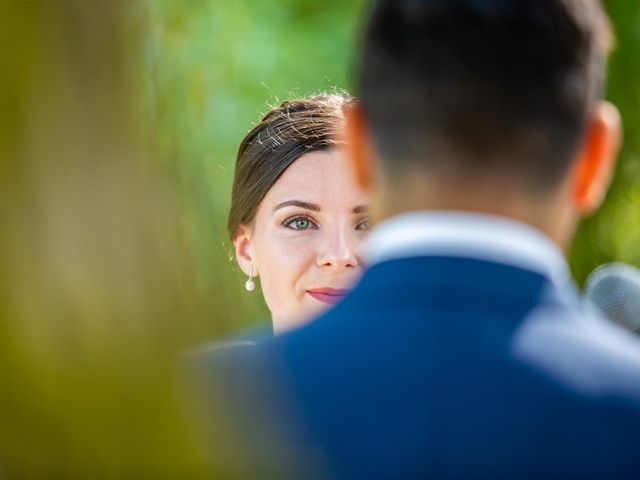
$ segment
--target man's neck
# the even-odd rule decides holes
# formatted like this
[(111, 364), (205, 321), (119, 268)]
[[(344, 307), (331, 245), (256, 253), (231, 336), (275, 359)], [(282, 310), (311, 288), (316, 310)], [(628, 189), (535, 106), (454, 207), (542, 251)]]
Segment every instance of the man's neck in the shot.
[(472, 182), (461, 185), (454, 185), (448, 182), (437, 182), (424, 176), (414, 175), (409, 179), (400, 183), (395, 183), (393, 187), (379, 189), (380, 194), (373, 200), (373, 211), (374, 221), (379, 221), (408, 211), (457, 211), (497, 215), (517, 220), (531, 225), (544, 233), (556, 243), (561, 249), (566, 250), (575, 226), (575, 218), (562, 200), (562, 191), (533, 194), (522, 194), (523, 190), (512, 181)]

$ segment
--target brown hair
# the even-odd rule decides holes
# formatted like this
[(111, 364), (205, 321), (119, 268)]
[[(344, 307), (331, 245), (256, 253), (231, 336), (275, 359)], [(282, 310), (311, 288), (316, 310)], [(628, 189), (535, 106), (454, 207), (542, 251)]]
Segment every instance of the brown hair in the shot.
[(536, 190), (553, 186), (566, 171), (582, 136), (589, 110), (595, 101), (601, 97), (605, 81), (605, 63), (613, 36), (599, 0), (380, 0), (376, 3), (364, 37), (363, 52), (358, 74), (359, 95), (384, 167), (389, 173), (406, 171), (410, 167), (446, 170), (476, 179), (479, 172), (506, 172), (524, 180)]
[(267, 193), (286, 169), (301, 156), (309, 152), (325, 150), (344, 143), (341, 135), (344, 129), (345, 118), (343, 109), (353, 102), (352, 96), (338, 93), (325, 93), (298, 100), (286, 101), (266, 114), (262, 120), (243, 138), (238, 150), (232, 192), (231, 205), (228, 217), (228, 230), (230, 237), (241, 224), (248, 225), (252, 223), (259, 205)]

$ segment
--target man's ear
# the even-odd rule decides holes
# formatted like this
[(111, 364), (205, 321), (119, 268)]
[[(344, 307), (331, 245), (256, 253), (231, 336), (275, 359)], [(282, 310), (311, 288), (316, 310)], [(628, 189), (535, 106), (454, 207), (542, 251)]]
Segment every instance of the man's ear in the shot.
[(592, 110), (587, 123), (583, 144), (576, 161), (573, 173), (573, 201), (576, 211), (582, 215), (591, 213), (599, 207), (604, 199), (611, 180), (620, 146), (622, 129), (620, 116), (616, 107), (609, 102), (601, 101)]
[(234, 247), (236, 260), (242, 271), (248, 276), (251, 268), (253, 278), (257, 277), (259, 273), (254, 261), (251, 243), (252, 230), (245, 225), (239, 225), (232, 236), (232, 240)]
[(366, 191), (370, 190), (373, 182), (375, 165), (372, 145), (367, 123), (362, 108), (358, 103), (349, 107), (345, 112), (346, 120), (345, 137), (347, 144), (347, 151), (349, 160), (354, 170), (357, 184)]

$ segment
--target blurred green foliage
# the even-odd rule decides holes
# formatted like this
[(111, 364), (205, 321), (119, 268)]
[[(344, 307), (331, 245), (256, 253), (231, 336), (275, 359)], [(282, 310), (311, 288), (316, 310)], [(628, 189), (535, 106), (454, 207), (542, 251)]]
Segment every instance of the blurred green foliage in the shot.
[[(179, 165), (184, 226), (199, 272), (199, 286), (203, 294), (228, 298), (233, 308), (228, 317), (212, 319), (209, 333), (213, 336), (267, 320), (268, 313), (258, 292), (248, 295), (242, 289), (242, 277), (230, 257), (231, 251), (225, 227), (236, 148), (245, 133), (271, 105), (291, 96), (308, 94), (324, 89), (340, 88), (350, 90), (360, 21), (366, 7), (366, 1), (265, 0), (191, 1), (147, 0), (146, 20), (150, 33), (146, 45), (146, 69), (151, 78), (148, 113), (156, 124), (155, 135), (162, 157)], [(640, 266), (640, 81), (640, 4), (633, 0), (607, 0), (605, 4), (616, 32), (617, 46), (610, 63), (608, 96), (620, 109), (625, 127), (624, 147), (608, 199), (599, 213), (583, 222), (579, 229), (570, 256), (571, 267), (579, 283), (599, 264), (617, 259)]]
[(99, 8), (83, 0), (30, 0), (3, 4), (0, 20), (0, 43), (4, 52), (0, 66), (0, 325), (0, 479), (161, 478), (211, 478), (209, 460), (191, 416), (182, 380), (177, 373), (177, 354), (197, 340), (199, 309), (191, 285), (192, 275), (175, 232), (179, 231), (176, 210), (166, 193), (172, 173), (153, 160), (140, 132), (141, 123), (136, 115), (136, 75), (130, 66), (141, 64), (140, 36), (127, 10), (118, 2), (103, 2)]
[(242, 287), (244, 280), (231, 260), (225, 225), (236, 145), (271, 102), (346, 83), (359, 3), (325, 2), (111, 0), (97, 3), (83, 0), (1, 0), (0, 37), (4, 59), (0, 64), (0, 430), (0, 478), (216, 478), (215, 451), (222, 446), (205, 442), (181, 376), (177, 375), (178, 356), (190, 348), (268, 317), (259, 293), (249, 296)]
[(139, 15), (141, 22), (149, 31), (145, 47), (146, 76), (141, 81), (147, 90), (147, 114), (152, 123), (151, 135), (158, 146), (158, 155), (166, 161), (177, 165), (180, 173), (178, 198), (181, 204), (184, 233), (198, 270), (198, 287), (203, 297), (226, 298), (230, 309), (209, 320), (209, 338), (263, 322), (269, 322), (269, 315), (258, 289), (250, 294), (243, 290), (244, 279), (232, 258), (232, 251), (226, 228), (236, 150), (242, 138), (271, 106), (293, 96), (300, 96), (327, 89), (348, 88), (357, 38), (356, 31), (365, 2), (361, 0), (217, 0), (147, 0)]
[(623, 146), (612, 185), (604, 205), (593, 217), (583, 221), (578, 231), (570, 257), (570, 263), (576, 279), (580, 282), (599, 264), (615, 260), (619, 260), (640, 266), (640, 81), (640, 3), (633, 0), (605, 0), (604, 4), (610, 15), (617, 39), (616, 47), (610, 60), (607, 96), (620, 110), (624, 127), (624, 139)]

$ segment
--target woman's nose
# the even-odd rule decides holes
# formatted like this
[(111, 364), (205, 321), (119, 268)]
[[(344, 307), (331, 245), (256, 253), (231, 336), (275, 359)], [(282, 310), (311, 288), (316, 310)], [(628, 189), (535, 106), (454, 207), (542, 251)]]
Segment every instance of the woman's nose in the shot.
[(359, 252), (358, 252), (360, 240), (354, 235), (349, 232), (339, 231), (327, 236), (318, 255), (317, 260), (318, 265), (322, 268), (328, 269), (337, 273), (352, 268), (357, 267), (359, 263)]

